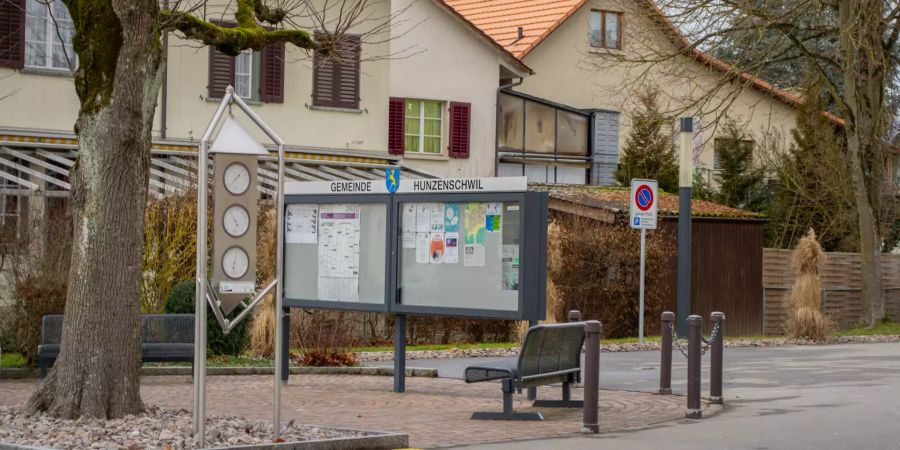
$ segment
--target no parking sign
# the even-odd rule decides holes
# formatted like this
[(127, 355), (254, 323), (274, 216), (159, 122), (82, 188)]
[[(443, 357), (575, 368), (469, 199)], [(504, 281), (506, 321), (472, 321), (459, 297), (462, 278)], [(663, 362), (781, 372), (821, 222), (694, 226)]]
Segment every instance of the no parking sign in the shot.
[(656, 180), (631, 179), (630, 212), (630, 226), (635, 229), (657, 229), (657, 196), (658, 184)]

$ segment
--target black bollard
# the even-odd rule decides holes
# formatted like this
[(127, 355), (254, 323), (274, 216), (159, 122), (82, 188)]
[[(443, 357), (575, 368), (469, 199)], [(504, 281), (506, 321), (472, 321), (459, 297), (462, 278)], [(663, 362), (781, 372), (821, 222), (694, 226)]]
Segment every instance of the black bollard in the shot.
[(711, 329), (715, 330), (718, 325), (718, 330), (712, 342), (709, 343), (711, 355), (710, 366), (710, 390), (709, 403), (714, 404), (723, 404), (723, 363), (724, 341), (724, 327), (725, 315), (721, 312), (713, 312), (710, 319), (711, 323)]
[(568, 322), (579, 322), (582, 320), (582, 316), (579, 310), (570, 310), (568, 313)]
[(584, 389), (583, 416), (583, 424), (580, 432), (594, 434), (599, 433), (598, 409), (599, 381), (599, 367), (601, 322), (592, 320), (585, 323), (586, 342), (584, 375), (583, 379)]
[(687, 377), (687, 401), (686, 418), (697, 419), (702, 418), (701, 400), (700, 396), (701, 392), (701, 346), (702, 318), (697, 315), (691, 315), (687, 319), (688, 356)]
[(676, 315), (672, 312), (667, 311), (662, 313), (661, 320), (661, 353), (660, 376), (659, 394), (664, 395), (668, 395), (672, 394), (671, 383), (673, 345), (672, 332)]

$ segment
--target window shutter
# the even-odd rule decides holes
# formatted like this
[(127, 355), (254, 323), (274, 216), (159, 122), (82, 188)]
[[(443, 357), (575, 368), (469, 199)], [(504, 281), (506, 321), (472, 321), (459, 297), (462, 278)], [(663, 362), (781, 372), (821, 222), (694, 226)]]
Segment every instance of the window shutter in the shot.
[(470, 147), (470, 125), (471, 107), (470, 103), (450, 102), (450, 120), (449, 124), (450, 136), (448, 149), (449, 157), (460, 158), (468, 158)]
[(235, 58), (220, 52), (213, 47), (210, 47), (209, 54), (209, 71), (208, 94), (208, 98), (221, 98), (225, 96), (226, 88), (230, 85), (234, 85), (235, 81), (234, 77), (235, 71)]
[(25, 0), (0, 0), (0, 67), (7, 67), (19, 69), (24, 68), (25, 12)]
[(264, 102), (275, 103), (284, 103), (284, 71), (285, 47), (284, 43), (277, 43), (266, 47), (262, 50), (261, 54), (260, 100)]
[(404, 154), (405, 148), (405, 102), (403, 98), (391, 97), (389, 100), (389, 112), (388, 116), (389, 124), (388, 149), (390, 154), (400, 155)]
[(353, 109), (359, 109), (359, 90), (361, 43), (361, 37), (352, 35), (345, 35), (343, 41), (336, 46), (335, 50), (337, 54), (337, 58), (326, 58), (316, 51), (314, 57), (314, 71), (313, 104), (319, 106)]

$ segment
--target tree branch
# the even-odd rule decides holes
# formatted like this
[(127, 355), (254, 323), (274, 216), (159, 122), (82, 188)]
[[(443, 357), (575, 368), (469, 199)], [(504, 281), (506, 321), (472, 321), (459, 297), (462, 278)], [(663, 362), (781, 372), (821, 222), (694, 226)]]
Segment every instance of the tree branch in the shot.
[(165, 28), (180, 31), (186, 38), (198, 41), (214, 47), (219, 51), (228, 55), (235, 56), (245, 50), (250, 49), (258, 51), (269, 45), (277, 43), (289, 43), (303, 49), (316, 50), (321, 47), (306, 31), (295, 29), (268, 30), (258, 24), (254, 12), (246, 9), (261, 0), (240, 0), (236, 16), (238, 27), (225, 27), (202, 19), (192, 14), (169, 11), (161, 11)]

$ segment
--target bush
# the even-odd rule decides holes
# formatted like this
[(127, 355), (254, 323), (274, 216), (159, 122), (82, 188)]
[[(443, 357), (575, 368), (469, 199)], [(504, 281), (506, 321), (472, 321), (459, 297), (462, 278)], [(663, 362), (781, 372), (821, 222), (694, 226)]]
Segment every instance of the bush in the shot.
[(14, 313), (16, 330), (15, 337), (16, 348), (29, 365), (33, 365), (37, 359), (37, 348), (41, 340), (41, 332), (42, 320), (45, 315), (58, 314), (63, 314), (65, 306), (67, 291), (65, 284), (35, 277), (29, 277), (20, 281), (15, 287)]
[[(586, 218), (561, 215), (553, 220), (548, 231), (548, 286), (554, 287), (548, 296), (557, 322), (567, 322), (567, 311), (578, 309), (585, 320), (600, 320), (603, 325), (603, 337), (608, 338), (636, 336), (638, 330), (639, 304), (639, 246), (640, 232), (629, 228), (626, 223), (609, 224)], [(655, 323), (661, 312), (669, 289), (665, 279), (670, 270), (669, 265), (674, 252), (674, 238), (662, 228), (647, 235), (646, 258), (645, 325)]]
[(825, 258), (825, 254), (817, 240), (814, 232), (811, 228), (805, 237), (801, 238), (793, 256), (793, 261), (799, 272), (796, 280), (786, 301), (790, 314), (784, 326), (785, 335), (793, 339), (807, 339), (817, 341), (824, 341), (827, 336), (834, 328), (833, 322), (824, 316), (821, 311), (821, 284), (818, 272), (821, 264)]
[[(207, 304), (207, 346), (209, 355), (227, 355), (236, 356), (242, 354), (249, 344), (249, 330), (248, 319), (245, 319), (226, 335), (223, 331), (215, 317), (211, 308)], [(169, 314), (194, 314), (195, 286), (195, 281), (183, 281), (172, 288), (165, 304), (165, 312)], [(230, 318), (236, 317), (245, 306), (239, 305), (232, 313)]]

